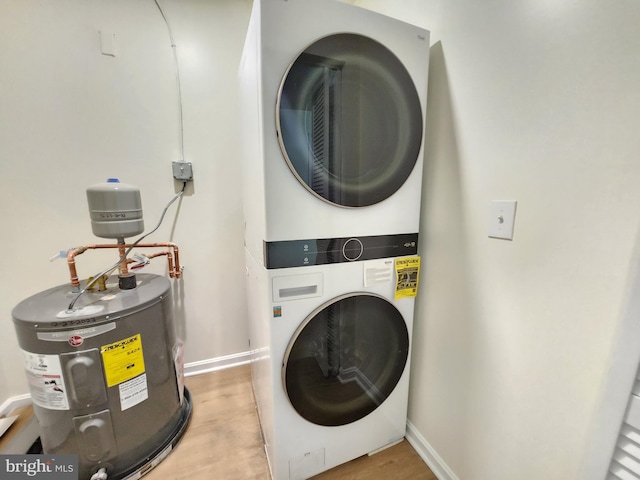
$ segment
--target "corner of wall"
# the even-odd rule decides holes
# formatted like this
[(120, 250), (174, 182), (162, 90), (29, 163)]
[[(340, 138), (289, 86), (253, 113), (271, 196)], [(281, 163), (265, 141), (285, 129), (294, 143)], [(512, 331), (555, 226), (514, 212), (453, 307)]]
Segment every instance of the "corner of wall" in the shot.
[(451, 469), (424, 437), (410, 421), (408, 421), (406, 438), (422, 459), (429, 467), (439, 480), (460, 480)]

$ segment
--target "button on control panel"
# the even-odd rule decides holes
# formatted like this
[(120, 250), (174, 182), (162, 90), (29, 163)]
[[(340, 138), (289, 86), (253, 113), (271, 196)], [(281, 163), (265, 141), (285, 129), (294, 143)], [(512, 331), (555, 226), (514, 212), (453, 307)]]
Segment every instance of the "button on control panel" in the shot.
[(359, 239), (355, 238), (350, 238), (343, 244), (342, 251), (344, 258), (349, 261), (355, 261), (359, 259), (362, 255), (364, 248), (362, 243)]

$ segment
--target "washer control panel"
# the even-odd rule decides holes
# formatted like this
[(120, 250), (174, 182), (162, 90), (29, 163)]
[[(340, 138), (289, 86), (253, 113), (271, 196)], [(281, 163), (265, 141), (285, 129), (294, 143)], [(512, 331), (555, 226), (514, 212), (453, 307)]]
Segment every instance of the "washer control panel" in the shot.
[(386, 258), (417, 255), (418, 233), (404, 234), (356, 237), (265, 242), (264, 247), (265, 267), (270, 269), (329, 264)]

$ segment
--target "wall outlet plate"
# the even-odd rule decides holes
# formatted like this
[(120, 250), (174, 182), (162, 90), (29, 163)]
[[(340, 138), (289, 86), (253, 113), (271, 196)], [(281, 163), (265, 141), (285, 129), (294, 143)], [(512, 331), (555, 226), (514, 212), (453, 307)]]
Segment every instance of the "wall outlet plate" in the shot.
[(193, 181), (193, 173), (192, 164), (189, 162), (173, 162), (172, 165), (173, 171), (173, 175), (174, 179), (181, 181)]
[(517, 202), (515, 201), (492, 201), (491, 204), (488, 236), (494, 238), (512, 240), (514, 227)]

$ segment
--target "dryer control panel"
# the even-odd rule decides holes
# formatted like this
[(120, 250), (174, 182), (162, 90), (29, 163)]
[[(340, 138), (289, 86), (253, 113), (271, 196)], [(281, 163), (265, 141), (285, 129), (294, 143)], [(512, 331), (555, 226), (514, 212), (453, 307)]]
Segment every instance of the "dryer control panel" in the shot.
[(416, 255), (418, 243), (418, 233), (410, 234), (382, 235), (376, 236), (352, 237), (264, 242), (264, 250), (265, 264), (268, 269), (272, 269), (337, 263)]

